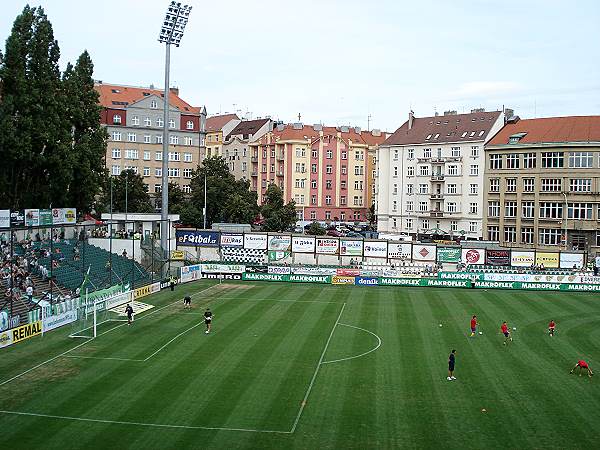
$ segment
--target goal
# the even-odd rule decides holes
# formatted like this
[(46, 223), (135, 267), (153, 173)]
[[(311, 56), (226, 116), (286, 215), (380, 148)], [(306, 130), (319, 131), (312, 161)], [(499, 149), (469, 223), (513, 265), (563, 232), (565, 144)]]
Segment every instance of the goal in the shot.
[(77, 320), (72, 323), (72, 331), (69, 337), (76, 338), (90, 339), (95, 338), (102, 329), (109, 328), (111, 323), (116, 322), (123, 322), (127, 319), (111, 310), (117, 308), (133, 301), (133, 291), (129, 291), (117, 294), (107, 298), (100, 298), (90, 299), (87, 290), (85, 296), (81, 298), (79, 307), (77, 309)]

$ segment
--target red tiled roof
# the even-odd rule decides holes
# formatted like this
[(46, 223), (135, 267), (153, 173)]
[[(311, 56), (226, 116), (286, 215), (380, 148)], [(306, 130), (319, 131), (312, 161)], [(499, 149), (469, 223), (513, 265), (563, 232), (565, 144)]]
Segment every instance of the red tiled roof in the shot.
[(271, 119), (254, 119), (256, 120), (241, 121), (229, 134), (229, 136), (244, 135), (248, 135), (256, 133), (259, 129), (265, 125)]
[(239, 120), (239, 117), (235, 114), (226, 114), (222, 115), (219, 115), (208, 117), (206, 121), (206, 132), (212, 132), (221, 130), (224, 126), (232, 120)]
[[(411, 129), (408, 130), (408, 120), (390, 136), (384, 143), (384, 145), (401, 145), (454, 142), (463, 142), (476, 141), (485, 139), (492, 127), (496, 122), (502, 112), (497, 111), (493, 112), (481, 112), (465, 114), (446, 115), (420, 118), (415, 117)], [(474, 132), (473, 136), (470, 135)]]
[[(100, 104), (107, 108), (123, 108), (144, 98), (150, 95), (155, 95), (162, 99), (164, 93), (162, 90), (139, 87), (134, 87), (118, 85), (96, 83), (94, 87), (98, 91)], [(169, 96), (169, 101), (170, 105), (177, 108), (183, 113), (199, 114), (201, 108), (191, 106), (177, 95), (171, 92)]]
[(362, 138), (367, 145), (372, 146), (376, 146), (382, 144), (386, 139), (387, 133), (383, 132), (378, 136), (373, 135), (372, 132), (364, 131), (362, 131), (361, 134)]
[(520, 120), (515, 123), (509, 123), (502, 129), (489, 141), (488, 146), (499, 145), (508, 145), (510, 136), (521, 133), (526, 133), (518, 142), (519, 145), (528, 144), (551, 143), (584, 142), (600, 142), (600, 116), (571, 116), (567, 117), (557, 117), (530, 119)]
[(341, 127), (336, 127), (322, 126), (320, 130), (315, 130), (313, 125), (304, 125), (299, 129), (294, 128), (293, 124), (287, 124), (281, 132), (275, 127), (272, 134), (275, 139), (280, 141), (293, 140), (313, 140), (318, 139), (322, 130), (324, 136), (337, 136), (338, 132), (343, 140), (347, 141), (351, 141), (356, 144), (361, 144), (371, 146), (380, 144), (386, 139), (385, 134), (378, 136), (374, 136), (369, 132), (364, 131), (357, 133), (355, 128), (349, 126), (347, 131), (341, 131)]

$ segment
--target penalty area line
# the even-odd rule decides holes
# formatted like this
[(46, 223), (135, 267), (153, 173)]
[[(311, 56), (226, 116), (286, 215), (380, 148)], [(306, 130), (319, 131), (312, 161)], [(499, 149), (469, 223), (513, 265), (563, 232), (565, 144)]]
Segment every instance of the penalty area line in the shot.
[(102, 423), (116, 425), (120, 425), (137, 426), (157, 428), (182, 429), (197, 430), (229, 431), (263, 433), (284, 434), (290, 434), (290, 431), (268, 430), (253, 429), (239, 428), (199, 426), (188, 425), (166, 424), (149, 423), (130, 421), (119, 421), (103, 419), (84, 418), (80, 417), (52, 415), (28, 412), (11, 411), (5, 410), (0, 410), (0, 414), (16, 415), (56, 419), (83, 422)]

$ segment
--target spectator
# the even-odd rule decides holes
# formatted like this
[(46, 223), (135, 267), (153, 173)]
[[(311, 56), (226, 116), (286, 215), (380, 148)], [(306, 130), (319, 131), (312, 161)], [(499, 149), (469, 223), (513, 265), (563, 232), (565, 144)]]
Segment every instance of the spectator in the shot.
[(30, 284), (26, 289), (26, 294), (30, 303), (31, 302), (33, 301), (33, 288)]
[(126, 249), (124, 249), (121, 256), (125, 258), (127, 258), (128, 257)]

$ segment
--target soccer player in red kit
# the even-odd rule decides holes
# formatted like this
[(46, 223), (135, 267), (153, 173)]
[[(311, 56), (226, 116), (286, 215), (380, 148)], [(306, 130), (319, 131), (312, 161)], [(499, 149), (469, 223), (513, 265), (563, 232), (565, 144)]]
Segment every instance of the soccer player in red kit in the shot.
[(476, 335), (477, 322), (477, 318), (476, 315), (473, 315), (471, 320), (470, 322), (470, 326), (471, 332), (470, 336), (473, 337)]
[(554, 335), (555, 329), (555, 323), (552, 319), (549, 323), (548, 328), (549, 335), (552, 337)]
[(583, 360), (579, 360), (572, 370), (571, 369), (570, 374), (573, 374), (574, 370), (578, 367), (579, 367), (579, 376), (581, 376), (582, 369), (586, 369), (588, 373), (589, 378), (590, 377), (594, 374), (593, 373), (587, 362)]
[(508, 326), (506, 321), (504, 321), (501, 326), (501, 330), (504, 335), (505, 338), (503, 346), (504, 344), (505, 346), (507, 342), (510, 341), (512, 342), (512, 338), (509, 331)]

